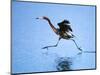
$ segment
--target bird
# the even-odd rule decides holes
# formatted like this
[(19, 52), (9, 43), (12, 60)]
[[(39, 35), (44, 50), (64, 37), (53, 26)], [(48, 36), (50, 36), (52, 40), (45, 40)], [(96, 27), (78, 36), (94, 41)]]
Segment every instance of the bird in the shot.
[(51, 47), (57, 47), (59, 42), (61, 39), (72, 40), (75, 44), (78, 50), (81, 51), (83, 50), (78, 46), (76, 42), (73, 38), (76, 36), (72, 34), (73, 31), (70, 25), (70, 22), (67, 20), (65, 19), (61, 22), (56, 24), (60, 27), (59, 28), (55, 28), (53, 24), (52, 24), (50, 19), (49, 18), (45, 16), (42, 16), (40, 17), (35, 18), (38, 19), (46, 20), (52, 29), (55, 33), (55, 34), (59, 35), (59, 37), (57, 43), (55, 45), (47, 46), (46, 46), (41, 49), (47, 49)]

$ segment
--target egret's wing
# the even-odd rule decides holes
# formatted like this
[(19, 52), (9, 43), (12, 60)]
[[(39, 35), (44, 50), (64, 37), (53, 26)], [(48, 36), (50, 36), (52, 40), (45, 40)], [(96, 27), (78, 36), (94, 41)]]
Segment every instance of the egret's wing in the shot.
[(63, 20), (62, 22), (58, 23), (58, 25), (61, 31), (71, 31), (72, 33), (72, 29), (70, 25), (67, 25), (71, 23), (67, 20)]
[(60, 24), (62, 25), (59, 25), (61, 31), (71, 31), (72, 33), (72, 29), (70, 25)]

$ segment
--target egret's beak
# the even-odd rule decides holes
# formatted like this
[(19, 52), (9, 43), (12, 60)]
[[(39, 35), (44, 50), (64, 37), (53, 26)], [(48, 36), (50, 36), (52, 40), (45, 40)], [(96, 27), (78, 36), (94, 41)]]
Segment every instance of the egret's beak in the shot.
[(35, 19), (43, 19), (43, 17), (38, 17)]

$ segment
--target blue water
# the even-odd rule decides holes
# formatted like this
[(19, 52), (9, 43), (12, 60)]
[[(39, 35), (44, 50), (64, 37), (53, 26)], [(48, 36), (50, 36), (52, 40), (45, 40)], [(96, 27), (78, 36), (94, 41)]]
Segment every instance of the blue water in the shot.
[(95, 67), (95, 53), (84, 53), (77, 55), (78, 52), (79, 54), (79, 50), (78, 50), (73, 42), (74, 41), (69, 40), (61, 39), (58, 46), (54, 48), (44, 49), (40, 49), (45, 46), (57, 44), (56, 43), (59, 37), (54, 33), (46, 21), (42, 20), (36, 20), (35, 18), (42, 16), (46, 16), (50, 18), (51, 22), (53, 23), (56, 28), (58, 28), (57, 24), (65, 19), (67, 19), (71, 22), (71, 26), (73, 30), (73, 34), (77, 37), (74, 38), (79, 46), (84, 50), (82, 51), (95, 51), (95, 6), (87, 6), (69, 5), (51, 4), (39, 3), (23, 2), (19, 2), (13, 1), (12, 4), (12, 71), (13, 73), (40, 72), (54, 71), (58, 71), (56, 67), (59, 62), (57, 62), (59, 58), (64, 58), (67, 60), (68, 57), (72, 63), (70, 66), (71, 71), (72, 70), (87, 69), (94, 69)]

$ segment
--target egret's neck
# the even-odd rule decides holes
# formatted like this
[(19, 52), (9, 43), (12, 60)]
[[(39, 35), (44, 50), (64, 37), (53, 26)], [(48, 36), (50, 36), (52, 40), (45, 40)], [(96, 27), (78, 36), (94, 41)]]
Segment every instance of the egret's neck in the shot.
[(57, 33), (57, 29), (56, 29), (48, 18), (44, 18), (47, 22), (48, 20), (48, 22), (50, 26), (53, 30), (56, 34)]

